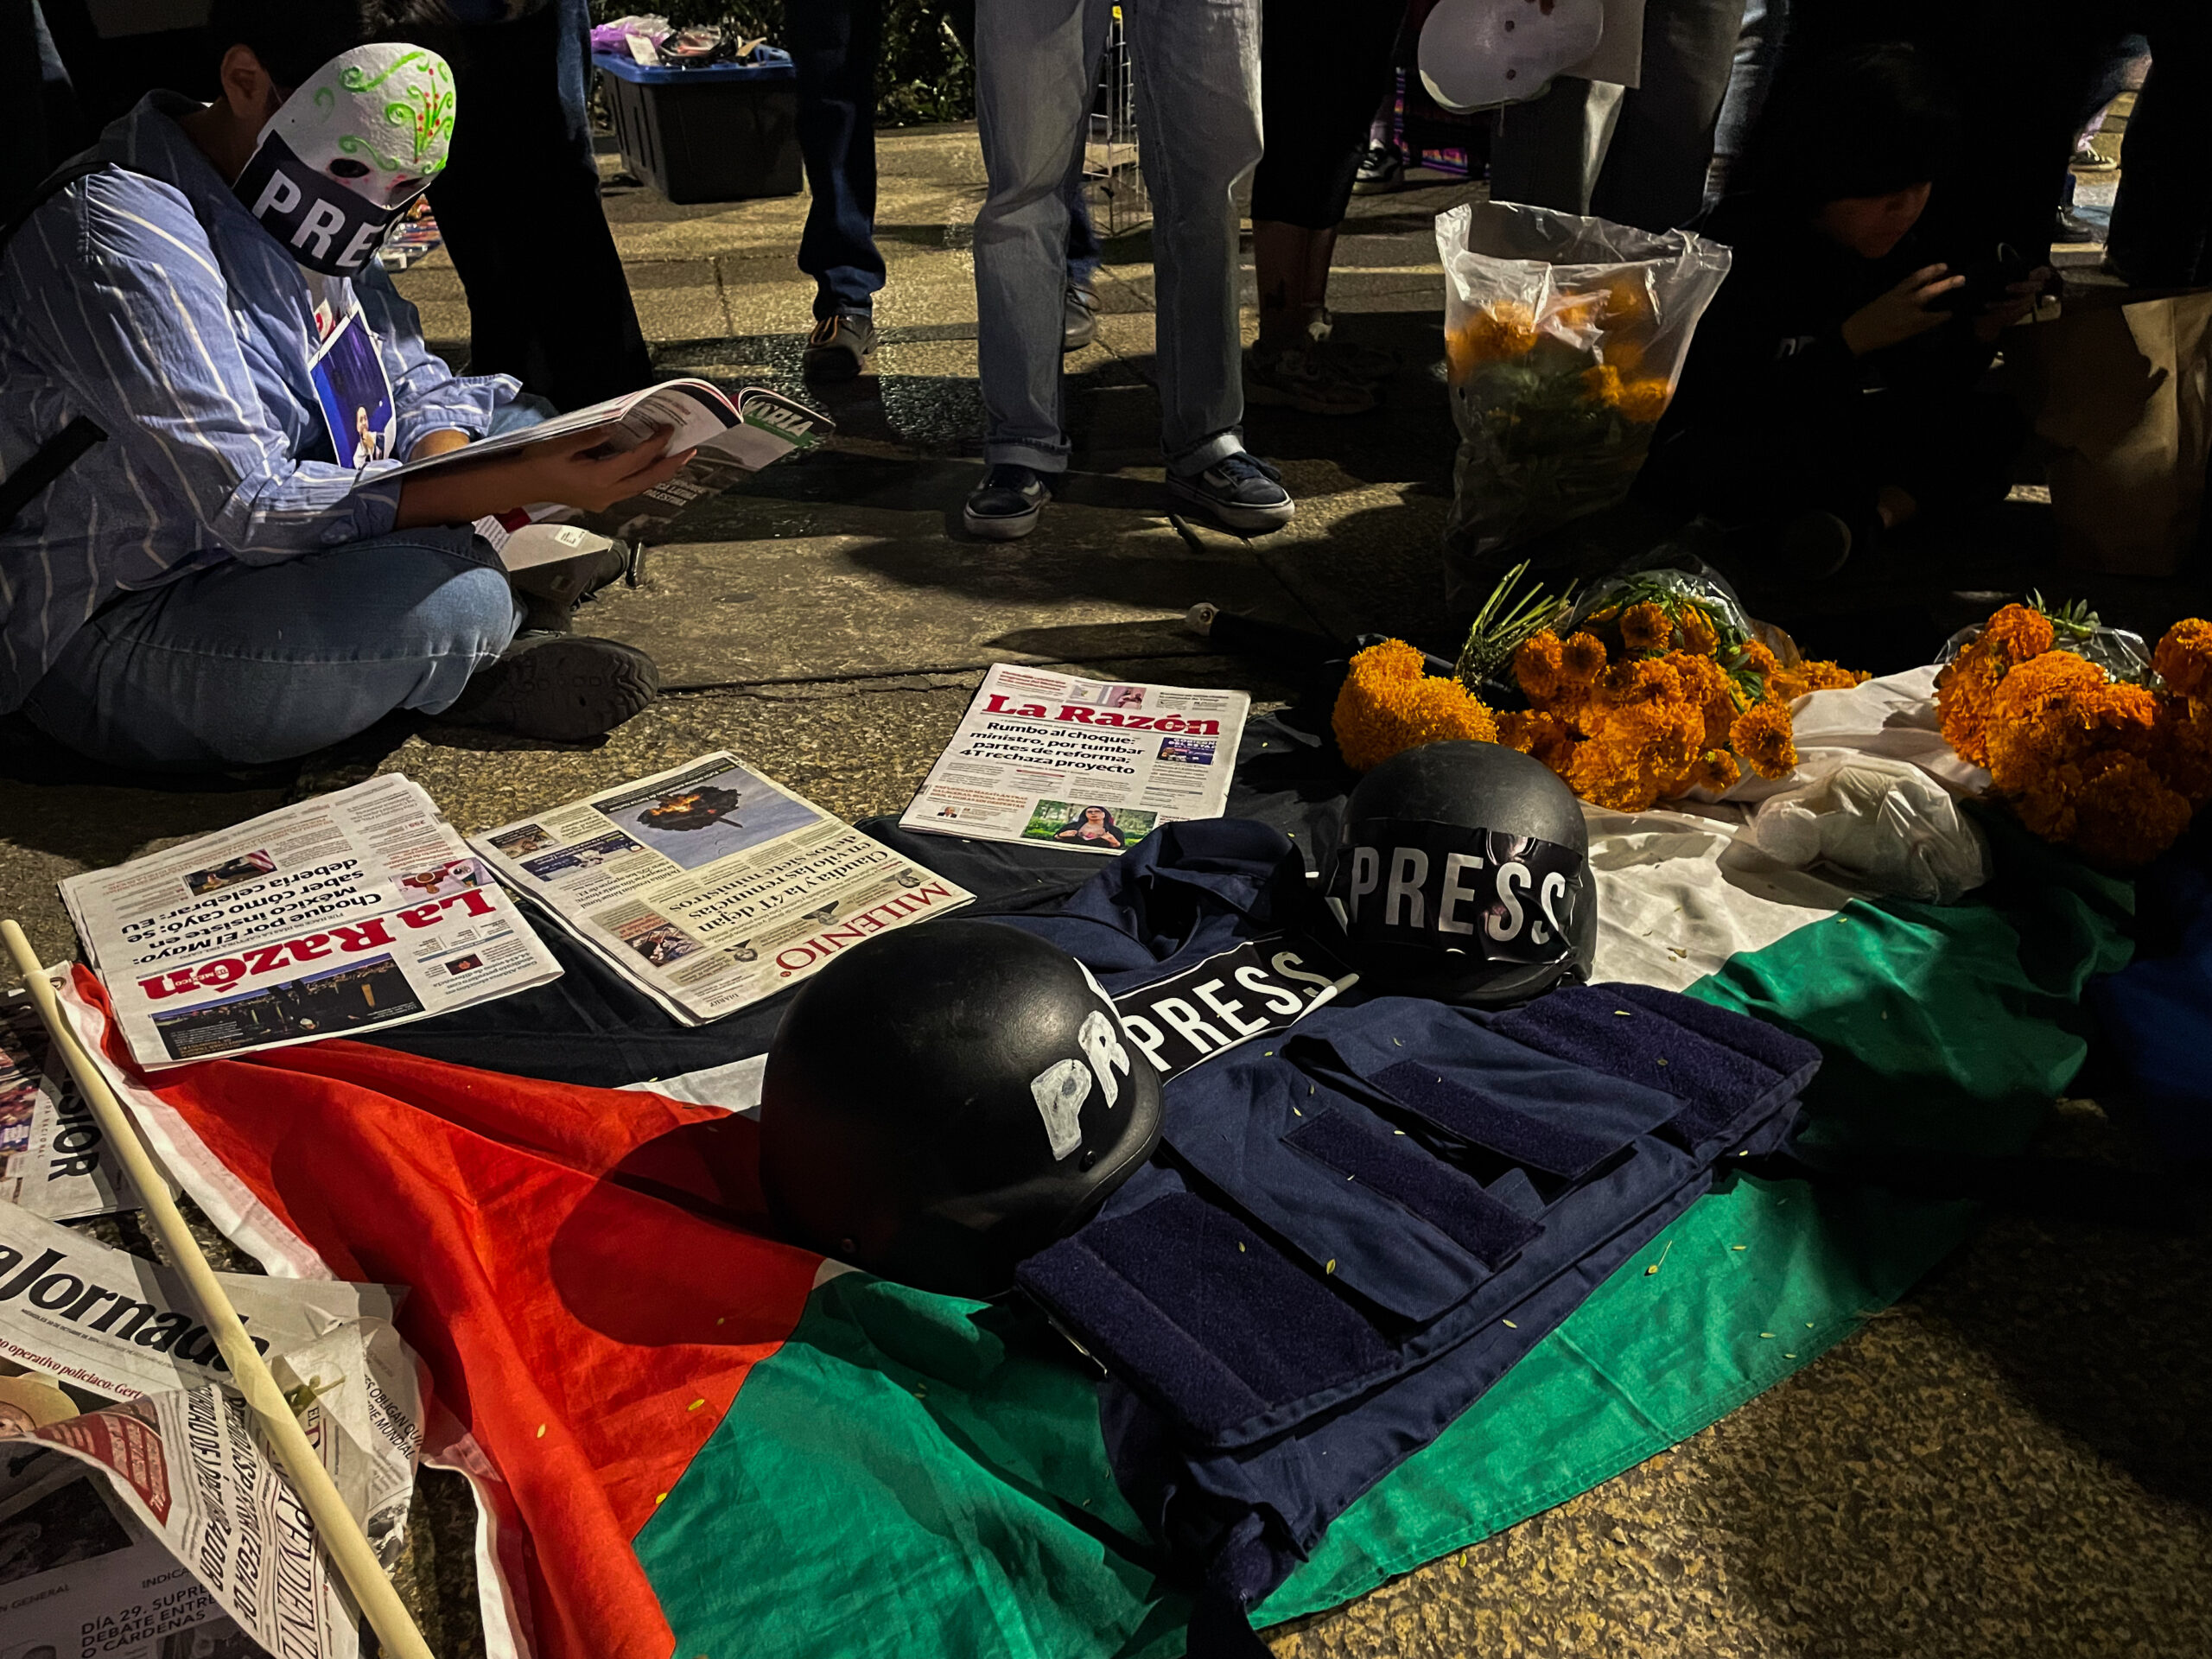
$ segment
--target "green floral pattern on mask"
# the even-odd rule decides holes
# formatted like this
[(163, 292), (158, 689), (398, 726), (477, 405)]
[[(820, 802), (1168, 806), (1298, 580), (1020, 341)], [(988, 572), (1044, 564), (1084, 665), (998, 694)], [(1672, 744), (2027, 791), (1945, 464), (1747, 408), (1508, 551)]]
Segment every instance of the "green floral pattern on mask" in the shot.
[(428, 178), (443, 169), (454, 123), (456, 99), (450, 67), (440, 54), (419, 48), (406, 48), (399, 57), (379, 67), (338, 60), (325, 68), (337, 68), (337, 88), (326, 82), (314, 86), (309, 100), (327, 118), (336, 114), (340, 90), (359, 105), (372, 105), (380, 92), (383, 99), (377, 112), (392, 136), (380, 141), (375, 133), (347, 132), (336, 137), (336, 147), (346, 155), (370, 162), (384, 171)]

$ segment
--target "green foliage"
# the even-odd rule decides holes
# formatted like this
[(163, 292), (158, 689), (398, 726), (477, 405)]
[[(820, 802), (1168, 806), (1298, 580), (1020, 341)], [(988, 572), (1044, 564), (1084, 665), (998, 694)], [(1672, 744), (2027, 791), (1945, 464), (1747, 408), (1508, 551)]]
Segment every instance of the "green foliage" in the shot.
[[(884, 0), (882, 55), (877, 78), (877, 124), (889, 126), (963, 121), (974, 116), (973, 67), (948, 21), (945, 0)], [(592, 0), (594, 21), (604, 22), (631, 13), (661, 12), (676, 26), (716, 25), (749, 37), (766, 35), (772, 44), (785, 45), (783, 0)], [(812, 4), (813, 0), (787, 0), (790, 4)]]

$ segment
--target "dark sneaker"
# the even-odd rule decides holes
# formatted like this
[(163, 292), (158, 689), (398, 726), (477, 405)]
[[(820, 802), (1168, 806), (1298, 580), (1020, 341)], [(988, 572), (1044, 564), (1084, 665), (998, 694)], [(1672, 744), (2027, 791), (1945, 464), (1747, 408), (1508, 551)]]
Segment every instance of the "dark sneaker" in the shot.
[(619, 579), (636, 587), (643, 548), (612, 541), (602, 550), (510, 572), (509, 582), (525, 607), (522, 632), (569, 632), (575, 609)]
[(1324, 305), (1317, 320), (1309, 326), (1313, 356), (1339, 376), (1366, 385), (1379, 385), (1395, 378), (1402, 362), (1395, 353), (1339, 340), (1334, 335), (1335, 315)]
[(1376, 409), (1378, 401), (1374, 390), (1339, 374), (1313, 352), (1287, 349), (1272, 351), (1255, 343), (1243, 354), (1243, 383), (1247, 404), (1262, 406), (1287, 407), (1319, 416), (1347, 416), (1362, 414)]
[(1096, 295), (1090, 289), (1071, 285), (1065, 290), (1063, 353), (1072, 353), (1092, 344), (1096, 336), (1098, 302)]
[(1200, 473), (1187, 477), (1169, 474), (1166, 485), (1174, 496), (1205, 510), (1217, 521), (1232, 531), (1254, 533), (1280, 529), (1294, 517), (1295, 505), (1281, 483), (1281, 473), (1274, 467), (1240, 449)]
[(819, 321), (809, 337), (803, 360), (803, 378), (814, 382), (847, 381), (860, 376), (877, 343), (877, 332), (869, 315), (848, 312)]
[(522, 632), (495, 663), (474, 676), (455, 703), (437, 718), (449, 724), (500, 731), (548, 741), (580, 741), (604, 735), (646, 708), (659, 695), (658, 669), (645, 652), (614, 641), (563, 633)]
[(1010, 541), (1027, 536), (1036, 526), (1051, 493), (1044, 476), (1030, 467), (1004, 463), (989, 467), (980, 486), (969, 497), (963, 511), (963, 524), (969, 534), (989, 540)]
[(1406, 157), (1393, 143), (1373, 143), (1366, 149), (1357, 168), (1352, 188), (1355, 194), (1386, 194), (1403, 188)]

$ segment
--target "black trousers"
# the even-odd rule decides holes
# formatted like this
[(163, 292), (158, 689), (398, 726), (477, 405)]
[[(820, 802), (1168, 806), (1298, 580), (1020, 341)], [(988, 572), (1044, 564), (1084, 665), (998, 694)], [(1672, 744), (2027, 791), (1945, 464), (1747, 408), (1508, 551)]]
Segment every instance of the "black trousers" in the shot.
[(1393, 73), (1393, 48), (1405, 7), (1395, 0), (1369, 0), (1347, 7), (1324, 0), (1262, 0), (1262, 92), (1265, 151), (1253, 178), (1250, 217), (1322, 231), (1338, 225), (1344, 217), (1372, 119)]
[(471, 313), (470, 372), (511, 374), (564, 410), (618, 396), (647, 384), (654, 375), (626, 279), (603, 213), (585, 98), (589, 20), (588, 0), (554, 0), (554, 3), (514, 22), (459, 29), (454, 63), (459, 114), (448, 165), (429, 193), (445, 241), (467, 294)]

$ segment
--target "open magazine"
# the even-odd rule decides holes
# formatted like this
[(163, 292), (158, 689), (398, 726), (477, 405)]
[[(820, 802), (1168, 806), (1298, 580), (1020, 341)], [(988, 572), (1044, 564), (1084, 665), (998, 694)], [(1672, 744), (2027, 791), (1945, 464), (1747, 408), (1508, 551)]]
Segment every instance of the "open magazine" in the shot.
[(481, 441), (381, 474), (379, 482), (470, 464), (558, 436), (609, 427), (606, 447), (615, 453), (636, 448), (659, 428), (672, 428), (668, 453), (696, 448), (697, 453), (673, 478), (596, 514), (556, 504), (539, 504), (477, 524), (496, 547), (503, 547), (507, 536), (531, 524), (573, 524), (613, 539), (632, 541), (645, 538), (699, 499), (716, 494), (794, 451), (811, 448), (835, 429), (826, 416), (770, 391), (747, 388), (732, 397), (702, 379), (678, 378), (586, 408), (535, 426)]
[[(264, 1652), (313, 1659), (355, 1659), (357, 1617), (291, 1485), (261, 1438), (179, 1278), (156, 1265), (0, 1203), (0, 1654), (102, 1655), (111, 1659), (245, 1659)], [(302, 1425), (387, 1569), (401, 1552), (422, 1436), (419, 1366), (391, 1326), (396, 1296), (382, 1286), (223, 1274), (226, 1289), (300, 1414)]]
[(1089, 680), (1039, 669), (997, 664), (991, 667), (955, 734), (899, 822), (903, 829), (991, 840), (1043, 842), (1084, 852), (1114, 854), (1135, 845), (1161, 823), (1222, 816), (1250, 699), (1243, 692)]
[(971, 896), (721, 752), (473, 837), (470, 842), (502, 879), (683, 1023), (698, 1024), (733, 1013), (810, 975), (849, 945), (971, 902)]
[(138, 1063), (149, 1069), (411, 1021), (546, 982), (561, 971), (537, 936), (417, 784), (394, 773), (297, 804), (114, 868), (74, 876), (60, 883), (61, 897)]

